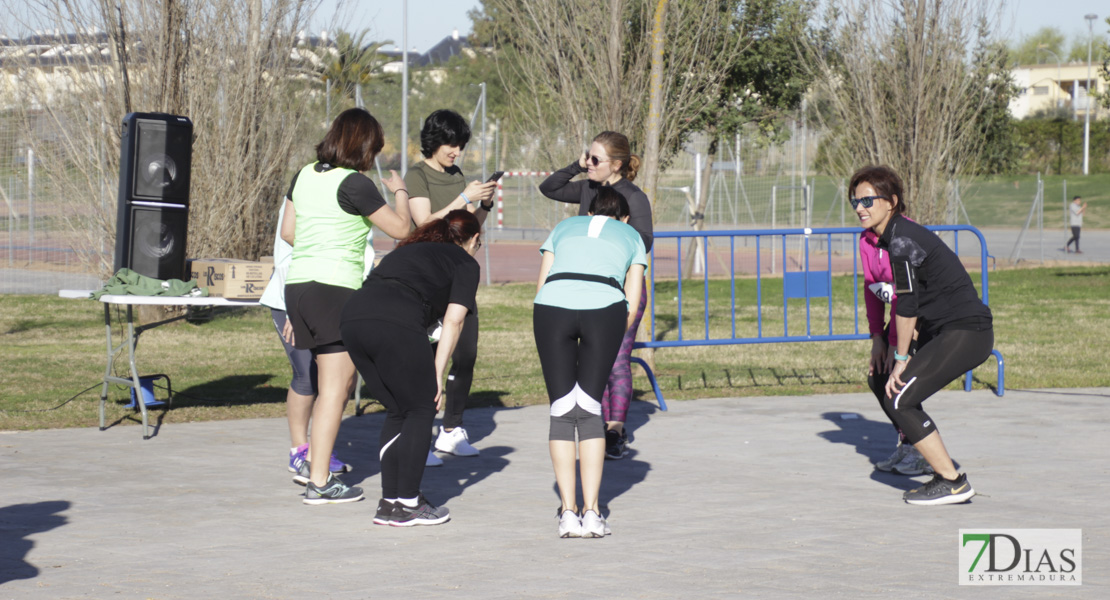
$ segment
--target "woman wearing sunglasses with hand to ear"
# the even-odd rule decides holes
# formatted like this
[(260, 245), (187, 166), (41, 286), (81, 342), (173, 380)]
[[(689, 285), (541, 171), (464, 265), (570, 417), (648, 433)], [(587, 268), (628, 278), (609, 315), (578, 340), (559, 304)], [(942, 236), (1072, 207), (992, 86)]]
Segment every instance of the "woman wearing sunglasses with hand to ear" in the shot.
[[(591, 204), (597, 196), (599, 187), (608, 186), (618, 192), (628, 202), (630, 215), (627, 223), (639, 233), (647, 252), (651, 251), (653, 239), (653, 223), (651, 203), (645, 193), (633, 183), (640, 165), (640, 158), (632, 153), (627, 136), (617, 132), (603, 131), (594, 138), (588, 150), (575, 162), (549, 176), (539, 187), (542, 194), (550, 199), (579, 205), (578, 215), (587, 215)], [(601, 402), (606, 428), (606, 459), (620, 459), (626, 455), (628, 438), (624, 425), (632, 394), (632, 383), (630, 361), (632, 346), (645, 309), (647, 295), (646, 280), (640, 294), (635, 318), (625, 333)], [(587, 178), (576, 181), (570, 181), (584, 172)]]

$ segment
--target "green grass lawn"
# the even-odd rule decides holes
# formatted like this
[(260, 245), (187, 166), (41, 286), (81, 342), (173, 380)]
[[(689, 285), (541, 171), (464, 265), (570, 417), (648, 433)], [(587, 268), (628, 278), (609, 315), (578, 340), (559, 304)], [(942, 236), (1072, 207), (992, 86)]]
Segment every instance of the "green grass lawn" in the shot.
[[(1110, 326), (1110, 267), (1009, 270), (991, 273), (991, 302), (995, 317), (996, 347), (1005, 355), (1007, 388), (1110, 386), (1110, 375), (1105, 368), (1103, 332)], [(105, 365), (103, 310), (99, 303), (44, 296), (0, 295), (0, 326), (6, 367), (0, 372), (0, 430), (96, 426), (100, 381)], [(167, 423), (209, 420), (283, 416), (289, 370), (267, 310), (252, 308), (218, 312), (211, 321), (199, 324), (180, 321), (141, 334), (137, 361), (142, 374), (166, 373), (171, 377), (176, 394), (172, 410), (153, 412)], [(654, 354), (657, 376), (668, 400), (725, 397), (866, 392), (865, 373), (868, 341), (736, 345), (658, 349)], [(531, 331), (532, 284), (514, 284), (480, 289), (481, 329), (478, 364), (471, 401), (473, 405), (514, 406), (547, 402)], [(674, 282), (662, 282), (658, 289), (657, 338), (675, 339), (679, 316)], [(732, 322), (728, 311), (730, 288), (728, 281), (710, 282), (710, 336), (730, 335)], [(705, 334), (700, 282), (684, 283), (683, 334), (688, 338)], [(755, 336), (754, 280), (739, 280), (737, 290), (737, 334)], [(764, 279), (764, 336), (782, 332), (781, 288), (776, 280)], [(839, 307), (853, 292), (850, 278), (836, 278), (833, 283), (835, 332), (852, 333), (852, 309)], [(113, 385), (109, 393), (108, 422), (135, 423), (138, 414), (126, 408), (127, 390)], [(790, 333), (805, 332), (804, 304), (790, 300)], [(977, 388), (995, 383), (993, 359), (975, 370)], [(654, 401), (645, 377), (636, 375), (637, 399)], [(818, 334), (826, 321), (821, 303), (813, 304), (811, 318)], [(860, 312), (860, 329), (866, 331), (865, 316)], [(113, 316), (113, 327), (119, 332), (119, 319)]]

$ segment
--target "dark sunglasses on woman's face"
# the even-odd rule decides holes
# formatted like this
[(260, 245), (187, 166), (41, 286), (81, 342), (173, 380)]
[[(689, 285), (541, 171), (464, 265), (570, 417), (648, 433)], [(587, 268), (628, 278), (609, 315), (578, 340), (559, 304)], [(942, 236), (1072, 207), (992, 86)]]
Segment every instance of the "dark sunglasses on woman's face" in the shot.
[(601, 159), (594, 155), (587, 155), (586, 160), (590, 163), (595, 167), (602, 163), (609, 162), (610, 159)]
[(862, 204), (865, 209), (868, 209), (872, 207), (875, 200), (878, 199), (891, 200), (888, 197), (879, 195), (874, 196), (870, 196), (859, 198), (850, 198), (849, 201), (853, 209), (856, 209), (858, 205)]

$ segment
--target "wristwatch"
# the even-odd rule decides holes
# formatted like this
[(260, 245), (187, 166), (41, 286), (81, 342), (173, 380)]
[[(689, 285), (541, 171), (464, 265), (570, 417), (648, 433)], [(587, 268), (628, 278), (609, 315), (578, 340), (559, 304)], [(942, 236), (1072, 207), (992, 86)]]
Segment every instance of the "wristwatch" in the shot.
[(480, 202), (479, 204), (480, 208), (488, 212), (491, 211), (494, 206), (494, 201), (490, 200), (488, 204), (488, 205), (484, 202)]

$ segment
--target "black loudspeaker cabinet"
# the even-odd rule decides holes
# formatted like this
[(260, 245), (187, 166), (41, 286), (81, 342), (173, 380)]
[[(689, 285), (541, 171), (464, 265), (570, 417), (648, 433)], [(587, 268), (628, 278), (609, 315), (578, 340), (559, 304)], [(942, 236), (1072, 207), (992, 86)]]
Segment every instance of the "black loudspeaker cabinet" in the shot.
[(122, 222), (126, 222), (127, 243), (124, 250), (124, 265), (137, 273), (158, 279), (175, 279), (188, 280), (185, 269), (188, 220), (188, 207), (152, 206), (132, 204), (127, 207), (127, 215)]
[(130, 113), (124, 119), (122, 125), (116, 244), (114, 269), (129, 268), (141, 274), (160, 279), (186, 279), (185, 255), (191, 168), (193, 125), (187, 117), (152, 113)]

